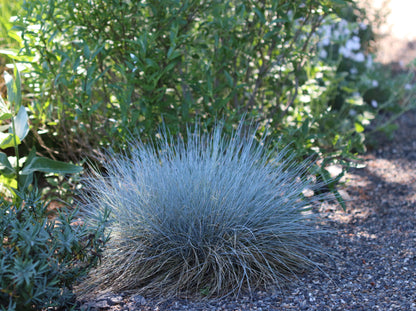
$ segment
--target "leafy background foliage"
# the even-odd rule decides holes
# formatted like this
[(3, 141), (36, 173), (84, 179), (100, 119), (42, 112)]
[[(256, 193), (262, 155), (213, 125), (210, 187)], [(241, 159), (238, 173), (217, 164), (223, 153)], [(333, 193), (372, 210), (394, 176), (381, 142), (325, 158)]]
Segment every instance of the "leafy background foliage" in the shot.
[[(229, 127), (246, 114), (258, 121), (268, 122), (278, 131), (290, 125), (291, 110), (296, 106), (296, 96), (308, 78), (305, 66), (314, 54), (313, 36), (326, 15), (339, 12), (346, 1), (270, 1), (262, 3), (247, 1), (185, 1), (154, 1), (135, 4), (125, 1), (71, 1), (59, 2), (31, 1), (25, 3), (26, 16), (20, 20), (26, 54), (39, 58), (39, 62), (33, 64), (36, 73), (34, 85), (42, 96), (37, 96), (32, 107), (39, 123), (34, 126), (54, 129), (54, 138), (66, 152), (68, 158), (78, 160), (81, 151), (91, 150), (89, 156), (93, 157), (97, 147), (110, 145), (114, 148), (121, 148), (131, 133), (145, 139), (154, 135), (163, 117), (172, 132), (176, 132), (199, 116), (208, 126), (218, 118), (227, 118)], [(325, 103), (317, 108), (313, 118), (325, 112)]]

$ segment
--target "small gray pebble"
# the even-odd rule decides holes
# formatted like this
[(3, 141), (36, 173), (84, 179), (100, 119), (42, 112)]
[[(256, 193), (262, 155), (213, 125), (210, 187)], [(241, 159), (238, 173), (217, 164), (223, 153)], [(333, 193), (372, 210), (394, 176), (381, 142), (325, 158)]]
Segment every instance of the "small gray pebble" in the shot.
[(139, 295), (135, 295), (131, 297), (130, 296), (130, 301), (131, 301), (139, 305), (144, 305), (146, 304), (146, 300), (143, 296)]
[(122, 305), (123, 303), (123, 297), (120, 295), (113, 295), (109, 297), (108, 296), (107, 301), (110, 306), (118, 304)]

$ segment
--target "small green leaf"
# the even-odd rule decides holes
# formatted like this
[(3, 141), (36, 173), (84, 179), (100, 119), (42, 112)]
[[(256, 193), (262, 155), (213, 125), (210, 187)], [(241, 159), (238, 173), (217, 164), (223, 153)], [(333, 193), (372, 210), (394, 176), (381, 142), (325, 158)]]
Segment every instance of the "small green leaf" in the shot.
[[(35, 57), (33, 56), (19, 55), (19, 49), (0, 49), (0, 54), (2, 55), (6, 55), (10, 58), (19, 62), (25, 62), (30, 63), (34, 61), (35, 59)], [(9, 36), (16, 39), (19, 41), (21, 40), (20, 36), (19, 36), (11, 31), (9, 31)]]
[(27, 114), (25, 107), (21, 106), (23, 107), (20, 107), (19, 111), (15, 118), (14, 117), (16, 135), (20, 138), (21, 141), (26, 137), (29, 131), (28, 115)]
[(0, 97), (0, 112), (3, 114), (10, 113), (10, 111), (7, 104), (5, 102), (1, 96)]
[(158, 69), (159, 67), (157, 63), (152, 59), (148, 58), (146, 58), (145, 61), (149, 68), (151, 68)]
[(27, 166), (31, 164), (32, 162), (36, 157), (36, 148), (34, 148), (36, 147), (32, 148), (27, 157), (25, 163), (26, 163), (25, 165)]
[[(33, 179), (33, 172), (25, 175), (21, 173), (19, 183), (19, 188), (22, 189), (28, 189), (29, 185), (32, 183)], [(25, 166), (29, 166), (33, 161), (36, 157), (36, 148), (32, 148), (26, 159), (25, 164)]]
[(0, 121), (7, 120), (11, 118), (12, 116), (12, 114), (10, 113), (5, 113), (1, 115), (0, 116)]
[(23, 175), (21, 173), (19, 180), (19, 188), (20, 190), (24, 189), (28, 189), (30, 184), (32, 184), (33, 180), (33, 174)]
[(14, 137), (16, 137), (16, 143), (18, 146), (21, 142), (18, 136), (15, 135), (11, 133), (4, 133), (0, 132), (0, 149), (4, 149), (15, 146)]
[(341, 206), (344, 211), (346, 211), (346, 204), (344, 199), (341, 195), (336, 189), (334, 192), (333, 190), (333, 194), (334, 194), (336, 199)]
[(15, 97), (16, 109), (20, 109), (19, 108), (21, 105), (22, 98), (21, 91), (21, 82), (20, 73), (16, 65), (15, 66), (14, 70), (15, 80), (15, 87), (14, 85), (15, 91)]
[(6, 71), (4, 71), (4, 78), (7, 88), (8, 102), (12, 105), (15, 101), (15, 93), (13, 77)]
[(89, 59), (90, 57), (90, 50), (87, 44), (85, 42), (84, 47), (84, 55), (86, 59)]
[(229, 87), (233, 87), (234, 83), (233, 79), (230, 74), (226, 71), (224, 71), (225, 76), (227, 83)]
[(182, 55), (181, 51), (175, 50), (171, 47), (170, 48), (167, 55), (168, 59), (169, 60), (173, 60), (181, 56)]
[(356, 122), (355, 125), (355, 129), (357, 133), (362, 133), (364, 131), (364, 127), (360, 124)]
[(69, 174), (77, 173), (82, 171), (82, 167), (67, 163), (46, 158), (40, 157), (34, 157), (33, 160), (24, 167), (21, 173), (24, 175), (30, 174), (37, 171), (48, 173)]
[(262, 24), (265, 24), (266, 22), (265, 16), (264, 16), (263, 12), (261, 12), (258, 8), (254, 8), (254, 10), (256, 14), (259, 18), (261, 20)]
[(15, 171), (10, 163), (6, 154), (2, 152), (0, 152), (0, 170), (2, 174), (7, 175), (11, 175), (15, 173)]

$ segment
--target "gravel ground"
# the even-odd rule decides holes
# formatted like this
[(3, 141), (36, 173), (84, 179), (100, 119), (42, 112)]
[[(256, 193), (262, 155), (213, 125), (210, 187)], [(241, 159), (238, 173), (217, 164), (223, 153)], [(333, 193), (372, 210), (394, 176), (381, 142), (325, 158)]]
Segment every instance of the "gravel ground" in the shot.
[(161, 300), (141, 296), (107, 295), (88, 303), (84, 303), (83, 308), (90, 306), (90, 310), (416, 310), (416, 212), (416, 111), (403, 116), (398, 120), (399, 128), (393, 141), (381, 141), (378, 147), (364, 156), (366, 168), (352, 170), (347, 176), (347, 182), (344, 193), (348, 200), (346, 213), (338, 205), (327, 203), (322, 206), (320, 211), (333, 231), (331, 235), (322, 237), (319, 243), (326, 246), (334, 256), (319, 268), (306, 272), (283, 290), (272, 289), (257, 292), (252, 299), (244, 296), (238, 299), (209, 300), (202, 302), (183, 299)]

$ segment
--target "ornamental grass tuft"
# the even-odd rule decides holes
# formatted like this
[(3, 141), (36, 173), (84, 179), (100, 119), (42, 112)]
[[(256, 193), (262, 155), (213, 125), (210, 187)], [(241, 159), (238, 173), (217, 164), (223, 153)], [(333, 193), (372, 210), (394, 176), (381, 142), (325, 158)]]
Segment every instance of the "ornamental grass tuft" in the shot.
[(313, 189), (313, 184), (307, 176), (308, 163), (296, 164), (287, 151), (271, 151), (265, 141), (256, 139), (254, 128), (244, 132), (242, 125), (231, 135), (225, 136), (222, 126), (217, 125), (210, 135), (200, 129), (188, 130), (186, 142), (182, 137), (172, 138), (164, 130), (159, 140), (151, 144), (136, 142), (130, 145), (129, 155), (109, 153), (105, 166), (105, 176), (95, 173), (86, 180), (86, 190), (84, 198), (89, 203), (85, 206), (90, 221), (106, 210), (111, 212), (108, 228), (111, 233), (101, 264), (89, 277), (82, 286), (83, 290), (94, 288), (101, 291), (128, 292), (166, 296), (195, 293), (205, 297), (235, 295), (245, 292), (252, 293), (257, 289), (270, 285), (281, 286), (294, 275), (315, 264), (307, 254), (321, 251), (313, 239), (320, 231), (316, 225), (316, 219), (310, 211), (324, 196), (304, 196), (305, 189)]

